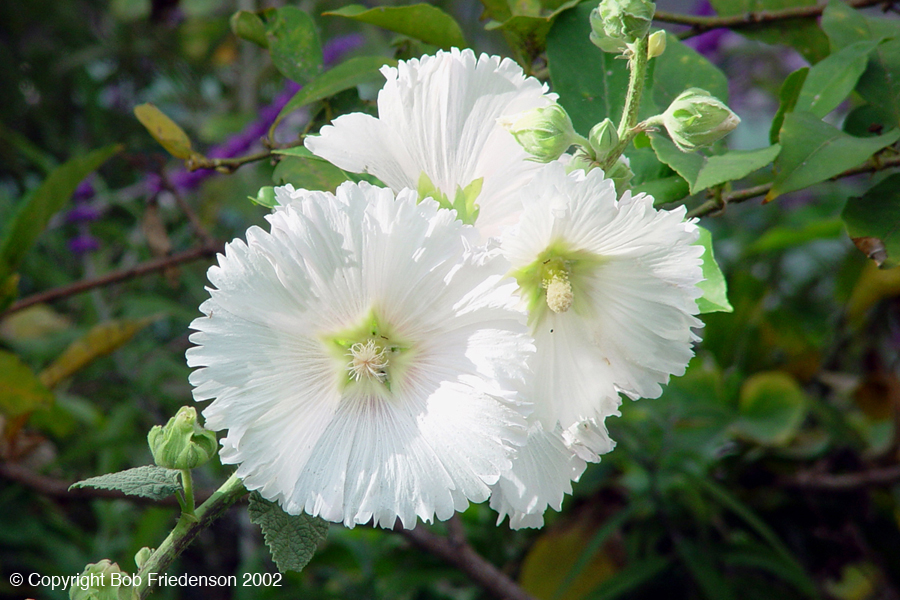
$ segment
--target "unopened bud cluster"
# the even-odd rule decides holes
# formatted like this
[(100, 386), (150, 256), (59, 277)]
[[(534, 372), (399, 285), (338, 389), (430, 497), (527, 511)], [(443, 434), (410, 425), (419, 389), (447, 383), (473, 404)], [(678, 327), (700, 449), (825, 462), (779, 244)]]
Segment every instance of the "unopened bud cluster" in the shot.
[(655, 4), (648, 0), (602, 0), (597, 8), (593, 10), (590, 16), (591, 32), (589, 40), (605, 52), (614, 53), (624, 53), (636, 40), (644, 38), (648, 34), (655, 10)]
[(539, 162), (550, 162), (557, 159), (572, 146), (583, 139), (575, 131), (570, 117), (560, 105), (554, 103), (544, 107), (537, 108), (500, 120), (500, 124), (512, 134), (525, 151), (532, 155), (532, 160)]
[(216, 452), (218, 446), (214, 432), (208, 430), (197, 424), (197, 415), (195, 407), (182, 407), (175, 416), (171, 418), (165, 426), (154, 426), (148, 434), (148, 441), (154, 460), (158, 466), (182, 470), (196, 468), (209, 461)]

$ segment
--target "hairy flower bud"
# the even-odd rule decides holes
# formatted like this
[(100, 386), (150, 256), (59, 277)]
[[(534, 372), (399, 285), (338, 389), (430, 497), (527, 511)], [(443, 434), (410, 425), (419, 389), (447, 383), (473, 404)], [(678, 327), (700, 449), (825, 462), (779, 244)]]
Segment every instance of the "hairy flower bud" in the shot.
[(131, 577), (121, 570), (118, 565), (107, 559), (103, 559), (97, 563), (88, 564), (78, 579), (69, 588), (69, 600), (131, 600), (135, 597), (130, 583)]
[(173, 469), (193, 469), (209, 461), (217, 451), (217, 441), (214, 433), (197, 424), (197, 413), (194, 407), (182, 407), (175, 416), (171, 418), (165, 426), (154, 426), (148, 434), (148, 441), (154, 460), (158, 466)]
[(590, 19), (591, 28), (590, 41), (606, 52), (615, 53), (621, 53), (625, 51), (628, 45), (645, 36), (648, 32), (655, 10), (655, 3), (648, 0), (602, 0), (597, 8), (591, 12)]
[(619, 139), (616, 127), (609, 118), (595, 125), (591, 130), (588, 137), (591, 148), (598, 159), (601, 159), (611, 152), (619, 143)]
[(722, 102), (706, 91), (698, 88), (690, 88), (678, 96), (662, 115), (662, 122), (673, 141), (681, 151), (686, 152), (713, 144), (735, 129), (740, 122), (740, 118), (735, 114)]
[(648, 39), (648, 59), (652, 59), (661, 55), (664, 51), (666, 47), (666, 32), (662, 29), (651, 34)]
[(564, 109), (558, 104), (554, 103), (544, 107), (537, 108), (508, 117), (501, 118), (499, 123), (513, 135), (518, 143), (538, 162), (550, 162), (559, 158), (568, 148), (582, 139), (575, 131), (570, 118)]

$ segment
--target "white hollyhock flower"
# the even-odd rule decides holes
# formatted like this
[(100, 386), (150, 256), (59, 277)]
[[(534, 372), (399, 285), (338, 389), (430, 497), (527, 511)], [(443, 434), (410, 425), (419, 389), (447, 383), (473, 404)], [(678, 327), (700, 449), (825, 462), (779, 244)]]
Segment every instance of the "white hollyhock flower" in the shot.
[(511, 134), (497, 122), (501, 118), (548, 105), (556, 99), (540, 81), (526, 76), (514, 61), (484, 54), (477, 58), (471, 50), (453, 50), (402, 62), (395, 68), (387, 66), (381, 70), (388, 81), (378, 95), (378, 118), (358, 112), (342, 116), (321, 129), (321, 135), (307, 137), (305, 143), (309, 150), (347, 171), (371, 173), (396, 192), (407, 187), (418, 190), (422, 197), (431, 196), (457, 209), (462, 220), (473, 223), (472, 203), (478, 205), (478, 228), (484, 236), (500, 233), (500, 226), (514, 223), (520, 207), (511, 200), (511, 194), (525, 183), (539, 168)]
[(691, 329), (703, 325), (696, 317), (703, 247), (695, 245), (699, 232), (693, 221), (684, 221), (685, 207), (669, 211), (654, 209), (652, 197), (627, 192), (617, 201), (614, 186), (599, 169), (566, 175), (563, 165), (550, 163), (518, 194), (525, 207), (519, 225), (504, 237), (503, 248), (520, 286), (519, 293), (528, 306), (530, 324), (536, 349), (529, 399), (535, 403), (534, 418), (549, 432), (559, 423), (571, 439), (580, 439), (595, 452), (603, 451), (604, 439), (572, 427), (592, 418), (601, 420), (617, 411), (620, 391), (632, 397), (658, 397), (671, 375), (682, 375), (693, 354), (692, 345), (698, 338)]
[(188, 361), (196, 401), (215, 399), (204, 411), (207, 428), (228, 430), (220, 449), (223, 462), (239, 465), (237, 473), (246, 485), (295, 515), (302, 511), (350, 526), (371, 521), (391, 528), (398, 517), (407, 529), (421, 520), (446, 519), (472, 501), (485, 501), (501, 473), (510, 468), (510, 450), (524, 438), (524, 422), (514, 391), (532, 347), (521, 313), (513, 310), (515, 282), (504, 277), (510, 267), (497, 250), (492, 254), (477, 253), (468, 246), (474, 231), (429, 199), (418, 205), (415, 191), (399, 193), (365, 184), (344, 183), (335, 194), (282, 188), (277, 195), (285, 204), (268, 217), (271, 232), (252, 226), (245, 241), (233, 240), (209, 272), (211, 298), (200, 306), (205, 316), (194, 320)]

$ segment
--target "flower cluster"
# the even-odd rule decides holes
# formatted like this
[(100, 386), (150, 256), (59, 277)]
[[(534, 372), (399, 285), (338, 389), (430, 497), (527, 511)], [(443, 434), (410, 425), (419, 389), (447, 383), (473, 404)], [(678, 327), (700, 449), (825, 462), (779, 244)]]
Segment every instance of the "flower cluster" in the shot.
[(220, 454), (223, 462), (236, 464), (244, 484), (292, 513), (304, 512), (351, 526), (369, 522), (385, 527), (447, 518), (470, 503), (486, 501), (513, 527), (541, 527), (547, 507), (557, 509), (589, 463), (613, 448), (604, 419), (619, 412), (620, 396), (656, 398), (671, 375), (682, 375), (693, 353), (702, 253), (695, 224), (685, 220), (685, 210), (659, 211), (647, 195), (618, 194), (601, 170), (566, 172), (567, 156), (542, 164), (518, 143), (508, 124), (526, 111), (554, 106), (555, 95), (509, 60), (452, 49), (382, 70), (388, 82), (378, 96), (378, 117), (355, 113), (341, 116), (305, 142), (309, 150), (345, 170), (377, 177), (386, 187), (346, 182), (332, 193), (280, 187), (268, 231), (255, 227), (229, 245), (209, 272), (210, 296), (194, 323), (188, 357), (196, 401), (213, 400), (204, 412), (209, 429), (227, 430)]

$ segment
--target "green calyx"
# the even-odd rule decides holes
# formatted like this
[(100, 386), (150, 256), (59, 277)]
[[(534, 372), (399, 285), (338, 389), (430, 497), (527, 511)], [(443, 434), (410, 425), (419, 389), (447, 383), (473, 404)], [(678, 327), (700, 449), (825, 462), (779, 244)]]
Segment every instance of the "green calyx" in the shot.
[(655, 4), (648, 0), (601, 0), (597, 8), (593, 10), (590, 16), (591, 33), (589, 40), (605, 52), (614, 53), (625, 53), (631, 44), (647, 35), (655, 12)]
[(357, 390), (366, 393), (377, 393), (390, 392), (392, 386), (404, 373), (414, 355), (408, 342), (404, 341), (373, 309), (356, 326), (329, 336), (323, 340), (330, 354), (334, 357), (339, 373), (339, 380), (343, 391)]
[(135, 597), (131, 583), (131, 577), (120, 569), (119, 565), (107, 559), (103, 559), (97, 563), (88, 564), (82, 573), (69, 589), (69, 600), (133, 600)]
[(197, 415), (195, 407), (185, 406), (163, 426), (154, 426), (148, 434), (148, 442), (155, 462), (160, 467), (183, 470), (196, 468), (209, 461), (216, 453), (218, 445), (214, 432), (206, 429), (197, 423)]
[(436, 187), (424, 171), (420, 175), (417, 188), (420, 202), (424, 199), (429, 197), (437, 201), (441, 208), (451, 209), (457, 211), (457, 218), (466, 224), (473, 225), (479, 213), (479, 208), (476, 201), (481, 192), (483, 184), (483, 178), (479, 178), (470, 182), (464, 189), (458, 185), (452, 203), (446, 194)]

